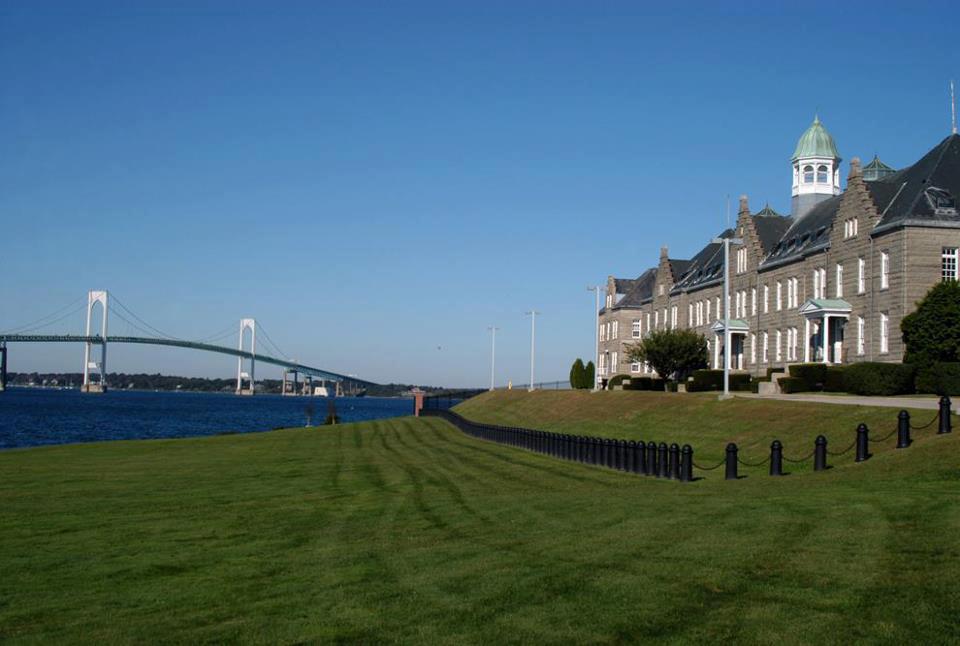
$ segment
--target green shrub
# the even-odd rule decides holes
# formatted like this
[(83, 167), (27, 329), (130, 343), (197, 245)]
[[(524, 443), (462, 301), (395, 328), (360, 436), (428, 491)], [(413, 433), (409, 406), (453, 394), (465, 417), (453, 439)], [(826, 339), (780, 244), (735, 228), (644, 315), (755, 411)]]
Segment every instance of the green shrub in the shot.
[(617, 374), (610, 378), (607, 383), (607, 388), (611, 390), (616, 386), (623, 385), (624, 379), (630, 379), (630, 376), (625, 374)]
[(730, 391), (747, 392), (751, 392), (753, 387), (752, 375), (740, 373), (730, 375)]
[[(692, 378), (687, 384), (687, 390), (691, 392), (710, 391), (719, 391), (723, 389), (723, 370), (706, 370), (694, 370)], [(739, 373), (731, 373), (729, 377), (729, 386), (731, 391), (749, 391), (751, 388), (751, 377), (749, 374)]]
[(801, 381), (803, 390), (808, 391), (820, 391), (824, 389), (827, 373), (827, 365), (822, 363), (806, 363), (788, 366), (790, 378)]
[(651, 390), (653, 379), (649, 377), (632, 377), (629, 383), (623, 383), (623, 390)]
[(657, 378), (658, 379), (652, 379), (651, 386), (650, 390), (654, 391), (663, 392), (666, 390), (666, 380), (661, 379)]
[(952, 362), (939, 362), (931, 365), (922, 367), (917, 370), (915, 385), (917, 392), (951, 396), (960, 395), (960, 363)]
[(795, 377), (786, 377), (779, 379), (778, 383), (782, 393), (790, 393), (807, 392), (807, 385), (805, 380)]
[(844, 375), (845, 369), (841, 366), (828, 366), (826, 373), (823, 390), (826, 392), (844, 392)]
[(758, 379), (751, 382), (750, 387), (750, 392), (754, 393), (758, 395), (761, 382), (766, 381), (762, 379)]
[(871, 362), (850, 364), (844, 370), (843, 377), (844, 391), (859, 395), (876, 395), (885, 396), (912, 393), (914, 389), (914, 367), (908, 364)]
[(581, 358), (577, 358), (572, 365), (569, 376), (571, 388), (578, 389), (590, 388), (593, 385), (586, 382), (586, 369)]

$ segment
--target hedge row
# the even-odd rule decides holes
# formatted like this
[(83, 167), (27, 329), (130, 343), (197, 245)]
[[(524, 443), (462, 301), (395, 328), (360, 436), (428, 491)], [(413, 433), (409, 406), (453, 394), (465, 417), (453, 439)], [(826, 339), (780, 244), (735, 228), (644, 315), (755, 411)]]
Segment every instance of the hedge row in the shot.
[[(694, 371), (691, 379), (686, 383), (687, 390), (691, 392), (710, 391), (718, 391), (723, 389), (723, 370), (715, 370), (703, 369)], [(749, 374), (737, 373), (731, 373), (729, 377), (729, 386), (731, 391), (751, 391), (751, 377)]]

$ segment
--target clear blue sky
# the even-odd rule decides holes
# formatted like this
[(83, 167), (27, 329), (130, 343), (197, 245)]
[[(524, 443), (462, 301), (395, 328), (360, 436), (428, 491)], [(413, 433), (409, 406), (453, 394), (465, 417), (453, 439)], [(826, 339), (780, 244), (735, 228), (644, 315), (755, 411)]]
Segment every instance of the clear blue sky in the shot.
[[(960, 76), (957, 3), (821, 3), (459, 2), (231, 2), (3, 3), (0, 7), (0, 201), (2, 232), (1, 329), (50, 313), (93, 288), (108, 288), (147, 321), (178, 336), (196, 339), (254, 315), (284, 351), (305, 362), (379, 381), (482, 385), (489, 379), (489, 324), (498, 325), (498, 381), (526, 381), (529, 362), (529, 308), (538, 309), (538, 378), (564, 378), (573, 358), (593, 353), (592, 297), (584, 288), (611, 275), (634, 276), (656, 262), (661, 244), (675, 257), (689, 257), (723, 226), (725, 195), (748, 194), (756, 210), (766, 201), (783, 213), (789, 211), (789, 155), (817, 109), (844, 157), (879, 155), (894, 167), (911, 163), (949, 133), (948, 79)], [(235, 369), (229, 357), (168, 349), (113, 346), (110, 370), (227, 376)], [(81, 370), (80, 347), (16, 346), (11, 351), (12, 370)], [(279, 370), (262, 367), (259, 376), (276, 377)]]

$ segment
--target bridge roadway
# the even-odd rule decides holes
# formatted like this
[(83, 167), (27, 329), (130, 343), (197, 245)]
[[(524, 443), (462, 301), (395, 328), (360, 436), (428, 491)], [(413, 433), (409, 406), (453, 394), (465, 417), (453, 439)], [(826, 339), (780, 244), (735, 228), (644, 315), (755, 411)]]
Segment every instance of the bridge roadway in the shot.
[[(348, 381), (366, 386), (376, 385), (375, 383), (349, 376), (331, 372), (278, 358), (223, 346), (197, 342), (171, 339), (125, 336), (107, 336), (106, 343), (122, 343), (159, 345), (201, 350), (235, 356), (280, 366), (297, 372), (301, 374), (331, 381)], [(69, 342), (103, 344), (104, 340), (101, 336), (65, 335), (26, 335), (8, 334), (0, 336), (0, 343), (27, 342), (41, 342), (46, 343)]]

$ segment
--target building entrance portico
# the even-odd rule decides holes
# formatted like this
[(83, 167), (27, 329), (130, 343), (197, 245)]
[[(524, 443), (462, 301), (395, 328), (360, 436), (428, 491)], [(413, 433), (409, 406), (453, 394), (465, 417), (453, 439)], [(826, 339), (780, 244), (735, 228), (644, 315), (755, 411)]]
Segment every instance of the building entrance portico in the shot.
[(804, 362), (822, 362), (828, 364), (838, 364), (843, 363), (842, 351), (845, 325), (852, 309), (849, 303), (841, 299), (810, 299), (800, 307), (800, 313), (805, 317)]
[[(744, 356), (745, 340), (749, 330), (747, 322), (740, 319), (730, 319), (730, 370), (744, 370)], [(724, 320), (719, 320), (710, 328), (714, 332), (713, 353), (713, 369), (724, 369), (723, 363), (724, 351), (723, 347), (724, 339)]]

